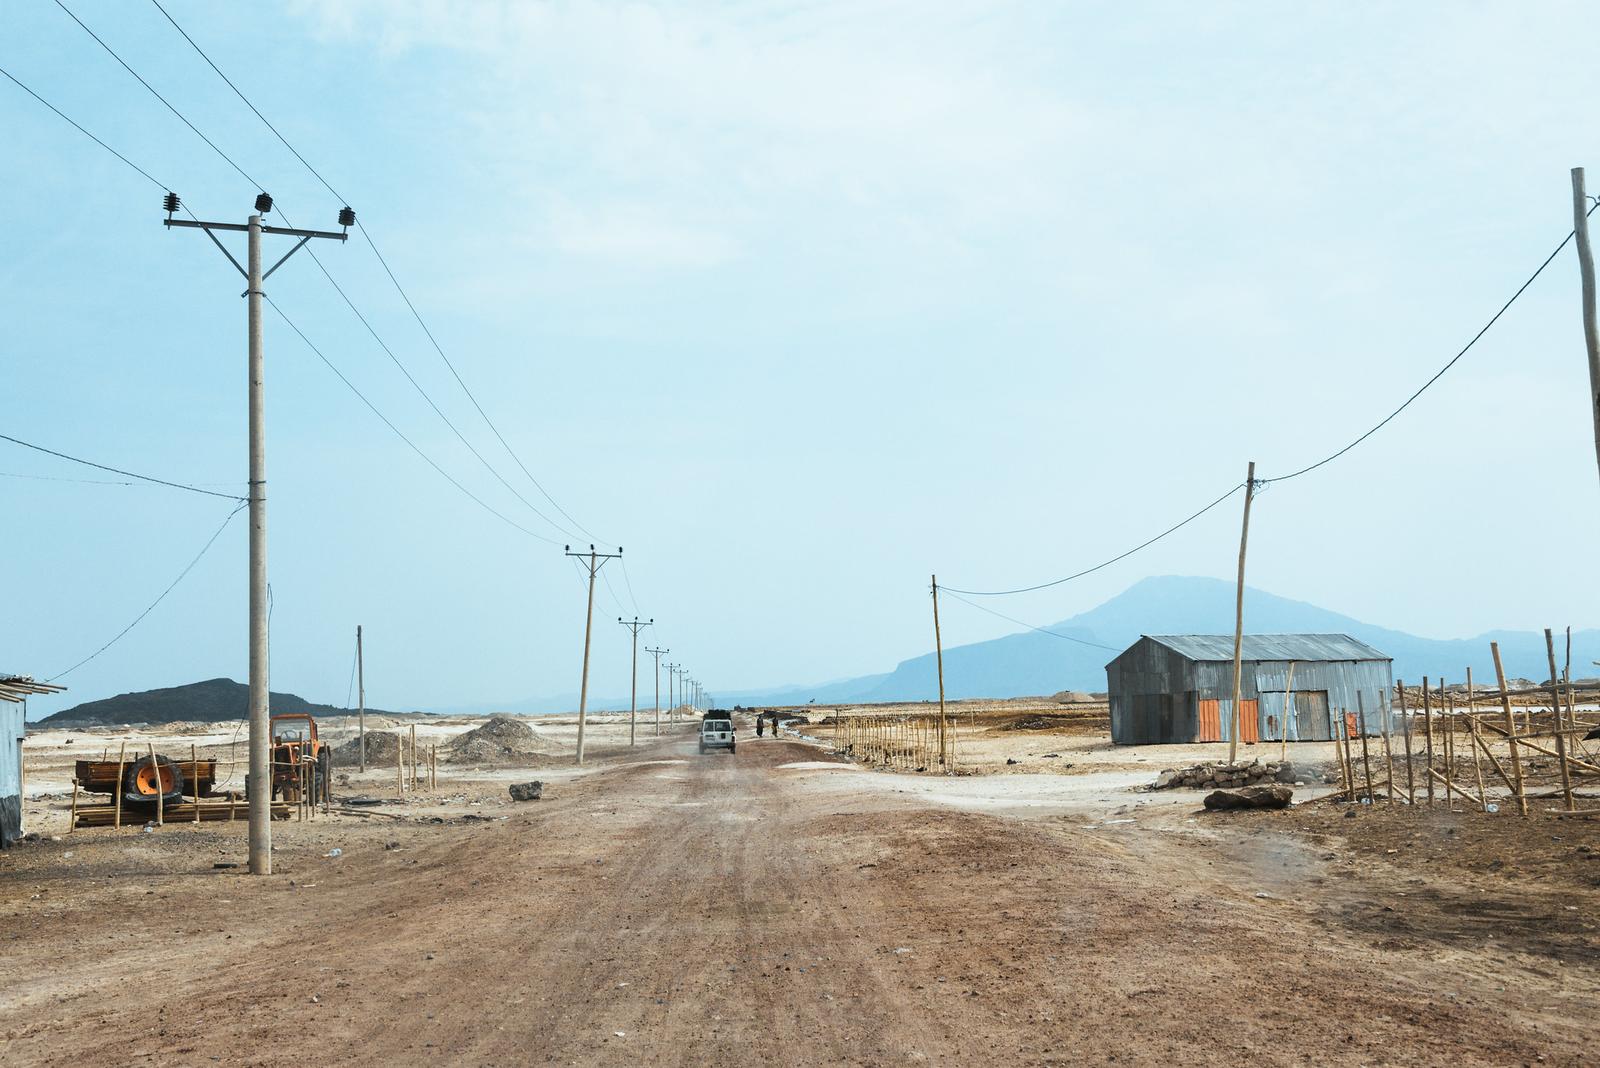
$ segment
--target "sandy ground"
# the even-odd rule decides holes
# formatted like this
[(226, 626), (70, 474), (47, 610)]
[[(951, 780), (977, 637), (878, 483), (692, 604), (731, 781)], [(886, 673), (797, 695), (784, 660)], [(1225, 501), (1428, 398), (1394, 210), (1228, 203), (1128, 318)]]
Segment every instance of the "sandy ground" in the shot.
[[(1096, 763), (1094, 738), (1027, 736), (1004, 745), (1038, 749), (1035, 772), (952, 777), (883, 774), (840, 762), (819, 746), (742, 734), (738, 753), (699, 755), (685, 731), (632, 748), (607, 724), (582, 772), (553, 757), (538, 770), (442, 768), (440, 790), (367, 811), (275, 825), (275, 875), (257, 879), (215, 866), (244, 860), (242, 825), (75, 831), (0, 855), (0, 954), (9, 964), (0, 1017), (6, 1064), (742, 1064), (1593, 1064), (1595, 992), (1600, 989), (1600, 835), (1590, 821), (1319, 803), (1280, 813), (1202, 814), (1196, 793), (1139, 791), (1161, 766), (1194, 762), (1144, 750), (1113, 751)], [(505, 781), (541, 777), (545, 801), (511, 804)], [(35, 783), (47, 781), (63, 738), (30, 752)], [(28, 809), (62, 821), (62, 802), (39, 798)]]

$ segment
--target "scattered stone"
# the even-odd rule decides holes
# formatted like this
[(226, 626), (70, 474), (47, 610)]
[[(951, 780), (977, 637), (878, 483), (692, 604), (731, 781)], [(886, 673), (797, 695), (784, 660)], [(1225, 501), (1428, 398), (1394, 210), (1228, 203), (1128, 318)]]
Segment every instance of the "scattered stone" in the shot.
[(543, 785), (542, 781), (535, 780), (527, 783), (510, 785), (509, 792), (513, 801), (533, 801), (541, 799)]
[(1247, 762), (1206, 762), (1187, 768), (1162, 770), (1151, 789), (1193, 788), (1197, 789), (1230, 788), (1271, 783), (1293, 784), (1296, 780), (1296, 771), (1291, 762), (1263, 762), (1258, 759)]
[(1208, 794), (1204, 800), (1204, 807), (1209, 810), (1256, 809), (1280, 809), (1288, 807), (1293, 793), (1292, 788), (1279, 784), (1263, 786), (1248, 786), (1238, 789), (1220, 789)]
[(1017, 759), (1008, 757), (1006, 761), (1006, 765), (1016, 765), (1020, 762)]

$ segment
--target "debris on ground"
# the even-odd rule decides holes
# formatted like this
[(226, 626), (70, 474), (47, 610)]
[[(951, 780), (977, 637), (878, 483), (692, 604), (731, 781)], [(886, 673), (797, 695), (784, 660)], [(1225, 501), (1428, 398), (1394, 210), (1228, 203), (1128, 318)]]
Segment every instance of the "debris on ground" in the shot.
[[(381, 731), (366, 731), (365, 736), (366, 764), (393, 768), (400, 758), (400, 739), (398, 733)], [(357, 766), (361, 765), (362, 737), (359, 735), (332, 749), (332, 763), (337, 766)]]
[(520, 718), (496, 714), (480, 726), (463, 734), (450, 744), (446, 758), (451, 763), (487, 764), (520, 762), (542, 755), (537, 734), (531, 726)]
[(1249, 762), (1206, 762), (1186, 768), (1162, 770), (1152, 789), (1191, 788), (1227, 788), (1272, 783), (1292, 784), (1296, 782), (1296, 770), (1291, 762), (1262, 762), (1258, 758)]
[(543, 785), (542, 781), (535, 780), (527, 783), (511, 784), (508, 790), (513, 801), (533, 801), (541, 799)]
[(1289, 806), (1294, 790), (1288, 786), (1275, 784), (1267, 786), (1249, 786), (1238, 789), (1219, 789), (1206, 796), (1203, 803), (1207, 810), (1265, 809), (1283, 809)]

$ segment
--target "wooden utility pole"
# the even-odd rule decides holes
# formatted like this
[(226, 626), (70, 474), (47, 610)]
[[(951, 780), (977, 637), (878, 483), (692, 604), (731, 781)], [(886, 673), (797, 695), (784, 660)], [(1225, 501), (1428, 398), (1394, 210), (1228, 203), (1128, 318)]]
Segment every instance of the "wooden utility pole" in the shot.
[(1585, 187), (1584, 169), (1580, 167), (1571, 170), (1576, 244), (1581, 276), (1582, 314), (1590, 384), (1590, 404), (1596, 444), (1597, 467), (1600, 467), (1600, 323), (1597, 319), (1596, 302), (1596, 280), (1588, 226), (1589, 202)]
[(362, 626), (358, 625), (356, 630), (357, 644), (358, 706), (358, 735), (360, 752), (359, 759), (359, 769), (363, 774), (366, 770), (366, 756), (364, 722), (364, 672)]
[(659, 738), (660, 730), (660, 674), (661, 666), (660, 659), (663, 654), (670, 652), (668, 648), (651, 648), (647, 647), (646, 652), (653, 655), (655, 666), (654, 734)]
[(935, 630), (939, 701), (938, 737), (939, 763), (941, 767), (945, 767), (947, 758), (946, 735), (946, 719), (945, 696), (942, 663), (942, 641), (938, 611), (937, 578), (935, 574), (931, 576), (933, 605), (933, 618)]
[(1280, 729), (1280, 761), (1286, 760), (1288, 727), (1290, 718), (1293, 714), (1294, 699), (1292, 686), (1295, 669), (1295, 661), (1290, 661), (1287, 677), (1283, 711), (1281, 716)]
[(1233, 698), (1230, 736), (1229, 763), (1236, 762), (1240, 728), (1241, 688), (1242, 618), (1246, 554), (1250, 513), (1253, 496), (1255, 463), (1250, 461), (1248, 468), (1239, 557), (1236, 593), (1236, 625), (1234, 639), (1233, 672)]
[(565, 555), (586, 561), (589, 577), (582, 674), (580, 692), (580, 704), (577, 728), (576, 764), (583, 765), (585, 734), (587, 691), (588, 687), (595, 580), (600, 569), (610, 559), (620, 558), (622, 551), (620, 545), (616, 554), (599, 554), (592, 543), (587, 553), (573, 553), (569, 546), (564, 546)]
[(632, 636), (632, 673), (630, 715), (630, 747), (634, 746), (636, 733), (635, 724), (637, 705), (637, 656), (638, 648), (637, 644), (639, 629), (653, 624), (653, 619), (641, 622), (636, 615), (631, 622), (618, 617), (618, 623), (630, 629)]

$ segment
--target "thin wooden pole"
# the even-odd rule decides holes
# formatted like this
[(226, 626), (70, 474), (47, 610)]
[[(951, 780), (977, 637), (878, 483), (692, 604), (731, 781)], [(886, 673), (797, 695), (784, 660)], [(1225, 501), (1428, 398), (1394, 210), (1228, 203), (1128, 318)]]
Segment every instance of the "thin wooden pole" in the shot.
[(1236, 620), (1233, 657), (1233, 692), (1230, 735), (1229, 763), (1236, 763), (1240, 729), (1239, 725), (1241, 700), (1241, 687), (1242, 619), (1246, 557), (1250, 511), (1253, 498), (1255, 462), (1251, 461), (1248, 466), (1239, 555), (1236, 591)]
[(1361, 744), (1367, 796), (1370, 802), (1375, 803), (1373, 783), (1371, 771), (1367, 724), (1364, 706), (1364, 696), (1358, 688), (1357, 693), (1359, 731), (1361, 736)]
[(76, 829), (77, 812), (79, 791), (79, 781), (76, 776), (73, 779), (73, 790), (71, 806), (71, 812), (68, 831), (70, 832)]
[(195, 808), (194, 815), (194, 822), (198, 824), (201, 820), (200, 811), (200, 782), (199, 767), (196, 743), (191, 743), (192, 784), (194, 793)]
[(1412, 733), (1411, 718), (1407, 707), (1403, 679), (1396, 684), (1402, 713), (1402, 725), (1404, 738), (1407, 793), (1408, 803), (1414, 805), (1416, 798), (1414, 784), (1414, 774), (1412, 762)]
[(1454, 732), (1454, 717), (1453, 700), (1445, 693), (1445, 684), (1441, 678), (1440, 687), (1440, 705), (1442, 720), (1446, 728), (1443, 748), (1445, 765), (1444, 772), (1447, 809), (1453, 811), (1453, 795), (1455, 788), (1453, 780), (1454, 762), (1453, 736)]
[(1476, 715), (1469, 715), (1469, 739), (1472, 751), (1474, 768), (1481, 808), (1487, 812), (1487, 796), (1481, 761), (1479, 753), (1479, 729)]
[(160, 766), (157, 760), (152, 741), (149, 745), (149, 754), (156, 785), (157, 795), (157, 826), (164, 826), (164, 782), (160, 773)]
[(397, 745), (396, 765), (397, 777), (397, 786), (399, 795), (403, 799), (405, 792), (404, 755), (404, 734), (396, 730), (395, 734)]
[(1497, 642), (1490, 642), (1501, 698), (1503, 714), (1505, 719), (1513, 782), (1513, 791), (1521, 815), (1528, 815), (1528, 807), (1521, 766), (1515, 719), (1511, 704), (1499, 649)]
[(365, 729), (364, 667), (362, 625), (356, 627), (357, 647), (358, 701), (358, 726), (359, 772), (364, 774), (367, 770), (366, 763)]
[(117, 784), (115, 796), (114, 829), (120, 830), (124, 786), (125, 768), (126, 743), (124, 739), (119, 746), (119, 754)]
[(1545, 628), (1545, 633), (1551, 678), (1552, 710), (1555, 720), (1555, 736), (1565, 809), (1570, 812), (1575, 810), (1567, 752), (1566, 736), (1560, 711), (1560, 695), (1551, 628)]
[(940, 628), (938, 605), (938, 589), (936, 573), (931, 576), (936, 649), (936, 656), (939, 696), (939, 764), (941, 769), (945, 768), (947, 760), (945, 694), (942, 660), (942, 638)]
[[(1394, 802), (1395, 783), (1393, 763), (1393, 755), (1391, 738), (1390, 717), (1386, 709), (1382, 719), (1382, 736), (1384, 749), (1387, 784), (1386, 790), (1390, 803)], [(1387, 695), (1382, 691), (1378, 691), (1377, 696), (1381, 699), (1386, 699)]]
[(1280, 726), (1280, 762), (1286, 760), (1287, 754), (1287, 744), (1290, 720), (1294, 713), (1293, 681), (1296, 664), (1292, 660), (1289, 665), (1283, 709)]
[(1581, 281), (1582, 318), (1590, 384), (1589, 401), (1594, 424), (1597, 465), (1600, 465), (1600, 321), (1597, 321), (1595, 272), (1588, 226), (1589, 201), (1585, 187), (1584, 168), (1572, 168), (1571, 174), (1576, 243)]
[(1425, 781), (1427, 803), (1431, 808), (1434, 803), (1434, 793), (1433, 772), (1435, 767), (1431, 699), (1428, 676), (1423, 676), (1422, 688), (1425, 722), (1424, 726), (1425, 740), (1425, 754), (1427, 770)]
[(1349, 801), (1354, 802), (1356, 798), (1357, 785), (1353, 763), (1353, 756), (1350, 745), (1347, 711), (1341, 708), (1340, 713), (1340, 733), (1342, 740), (1344, 755), (1344, 762), (1347, 774), (1347, 796)]

